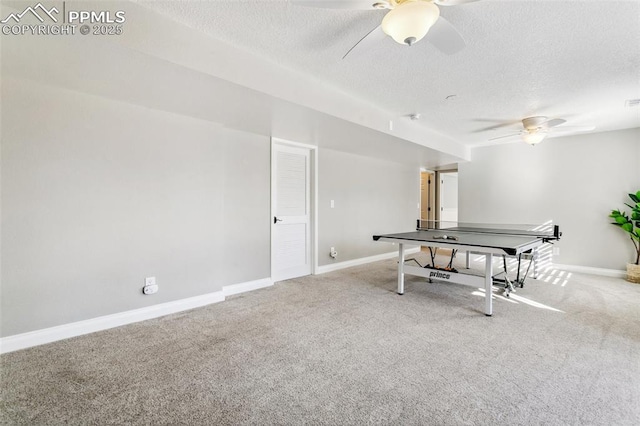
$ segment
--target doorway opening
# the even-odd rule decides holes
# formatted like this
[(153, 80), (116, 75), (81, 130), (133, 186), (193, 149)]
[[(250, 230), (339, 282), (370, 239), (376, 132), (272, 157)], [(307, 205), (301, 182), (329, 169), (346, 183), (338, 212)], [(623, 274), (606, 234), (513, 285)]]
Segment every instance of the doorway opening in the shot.
[(452, 171), (438, 171), (438, 182), (439, 186), (438, 190), (439, 208), (438, 210), (439, 214), (438, 220), (442, 222), (458, 222), (458, 173), (456, 169)]

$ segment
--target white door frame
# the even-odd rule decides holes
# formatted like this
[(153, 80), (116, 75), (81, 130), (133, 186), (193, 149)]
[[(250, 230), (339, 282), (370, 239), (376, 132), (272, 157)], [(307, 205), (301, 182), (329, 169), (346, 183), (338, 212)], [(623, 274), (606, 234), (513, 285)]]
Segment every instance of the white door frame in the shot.
[(311, 274), (316, 276), (318, 265), (318, 250), (317, 248), (318, 240), (317, 236), (318, 232), (318, 166), (318, 146), (290, 141), (281, 138), (271, 137), (271, 209), (271, 214), (269, 220), (271, 224), (270, 244), (271, 258), (271, 278), (273, 281), (273, 272), (275, 269), (274, 243), (273, 232), (274, 225), (273, 218), (276, 215), (273, 189), (274, 185), (274, 179), (273, 166), (275, 163), (275, 154), (274, 145), (280, 145), (308, 149), (310, 153), (310, 175), (311, 179), (310, 186), (310, 235), (311, 269)]

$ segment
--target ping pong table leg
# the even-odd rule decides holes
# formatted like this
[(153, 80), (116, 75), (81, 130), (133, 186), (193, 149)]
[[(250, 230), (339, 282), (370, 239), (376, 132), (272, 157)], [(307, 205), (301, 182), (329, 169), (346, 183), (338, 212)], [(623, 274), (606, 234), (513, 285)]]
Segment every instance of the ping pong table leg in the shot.
[(470, 251), (467, 250), (466, 253), (466, 261), (465, 265), (466, 269), (469, 269), (470, 267)]
[(405, 260), (404, 249), (404, 244), (399, 243), (399, 252), (398, 275), (398, 286), (397, 293), (401, 296), (404, 292), (404, 264)]
[(492, 284), (493, 280), (492, 265), (492, 254), (488, 253), (485, 256), (485, 315), (492, 316)]

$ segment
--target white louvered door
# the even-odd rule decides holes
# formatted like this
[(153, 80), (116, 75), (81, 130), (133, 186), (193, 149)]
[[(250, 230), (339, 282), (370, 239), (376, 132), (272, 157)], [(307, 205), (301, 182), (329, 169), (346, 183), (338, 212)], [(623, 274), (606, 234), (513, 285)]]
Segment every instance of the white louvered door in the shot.
[(272, 277), (274, 281), (280, 281), (301, 276), (309, 275), (311, 271), (310, 216), (310, 153), (309, 149), (273, 144), (272, 211), (273, 266)]

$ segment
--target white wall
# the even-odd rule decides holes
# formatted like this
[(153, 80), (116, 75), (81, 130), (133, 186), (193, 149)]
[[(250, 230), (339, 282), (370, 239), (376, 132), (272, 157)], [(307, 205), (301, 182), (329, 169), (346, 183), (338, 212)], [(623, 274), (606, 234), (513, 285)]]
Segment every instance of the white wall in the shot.
[(488, 223), (540, 223), (551, 220), (560, 225), (563, 236), (556, 246), (560, 248), (560, 256), (554, 256), (554, 263), (620, 270), (625, 270), (625, 263), (632, 260), (633, 246), (624, 233), (612, 226), (607, 216), (612, 209), (624, 207), (628, 193), (640, 190), (640, 129), (627, 130), (549, 139), (536, 146), (530, 146), (523, 143), (477, 148), (472, 151), (472, 162), (459, 164), (459, 200), (461, 221)]
[[(319, 266), (395, 251), (396, 247), (388, 243), (374, 242), (371, 237), (375, 234), (388, 233), (414, 230), (419, 216), (419, 189), (420, 172), (419, 168), (322, 148), (319, 152), (319, 225)], [(333, 260), (329, 255), (330, 247), (335, 247), (339, 256)], [(331, 200), (334, 200), (334, 208), (331, 208)]]

